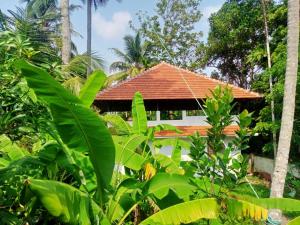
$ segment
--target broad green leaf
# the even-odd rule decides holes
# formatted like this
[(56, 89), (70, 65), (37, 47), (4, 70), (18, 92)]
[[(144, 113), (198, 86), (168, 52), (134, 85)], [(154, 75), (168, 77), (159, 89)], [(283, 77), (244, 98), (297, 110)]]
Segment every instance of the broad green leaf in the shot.
[(86, 107), (90, 107), (94, 100), (96, 95), (104, 84), (106, 80), (106, 76), (104, 72), (99, 70), (97, 71), (95, 71), (90, 75), (81, 89), (79, 94), (79, 98)]
[(145, 220), (140, 223), (140, 225), (152, 225), (156, 224), (165, 225), (174, 225), (185, 224), (189, 223), (194, 222), (200, 219), (213, 219), (217, 218), (218, 214), (218, 206), (216, 200), (212, 198), (206, 199), (199, 199), (178, 204), (165, 209), (156, 213), (149, 217)]
[(233, 216), (237, 216), (237, 217), (241, 216), (245, 217), (249, 217), (257, 221), (262, 220), (266, 220), (268, 216), (268, 211), (267, 209), (255, 204), (242, 200), (232, 199), (228, 199), (227, 204), (227, 208), (229, 215)]
[(9, 165), (10, 162), (9, 161), (2, 158), (0, 158), (0, 169)]
[(162, 168), (164, 168), (167, 173), (174, 174), (183, 174), (186, 172), (181, 168), (179, 167), (175, 161), (171, 158), (165, 155), (161, 154), (156, 154), (153, 156), (155, 160), (159, 163)]
[[(25, 150), (21, 148), (10, 140), (6, 135), (0, 135), (0, 153), (1, 151), (3, 156), (4, 155), (2, 159), (2, 163), (0, 163), (4, 166), (6, 163), (4, 162), (7, 162), (20, 159), (25, 156), (29, 153)], [(1, 165), (0, 166), (1, 168)]]
[(188, 200), (188, 197), (192, 194), (195, 189), (195, 186), (191, 185), (188, 178), (184, 176), (176, 174), (158, 173), (150, 180), (149, 180), (144, 188), (144, 194), (147, 195), (152, 194), (159, 199), (166, 197), (170, 190), (172, 190), (176, 193), (179, 198), (183, 199)]
[(175, 126), (168, 124), (158, 124), (160, 125), (156, 125), (154, 128), (155, 131), (161, 131), (165, 130), (170, 131), (174, 131), (178, 133), (182, 133), (182, 131)]
[(63, 141), (70, 149), (81, 152), (89, 153), (90, 158), (97, 176), (97, 183), (100, 190), (109, 184), (111, 179), (114, 166), (115, 151), (113, 142), (110, 134), (104, 123), (96, 113), (85, 107), (79, 99), (66, 90), (45, 71), (24, 61), (17, 61), (16, 67), (21, 69), (23, 76), (25, 77), (30, 88), (34, 90), (37, 96), (49, 105), (54, 121), (54, 123)]
[(300, 223), (300, 216), (298, 217), (297, 217), (294, 219), (288, 222), (287, 225), (299, 225)]
[(37, 180), (33, 179), (27, 181), (28, 185), (30, 189), (40, 200), (43, 205), (48, 211), (52, 215), (61, 219), (64, 223), (75, 224), (87, 225), (94, 224), (91, 218), (96, 218), (100, 212), (99, 206), (96, 215), (91, 215), (92, 201), (87, 194), (82, 192), (75, 188), (67, 184), (55, 181), (47, 180)]
[(105, 114), (107, 115), (103, 116), (104, 121), (105, 121), (111, 125), (116, 131), (118, 135), (130, 135), (128, 134), (132, 133), (132, 128), (123, 118), (118, 115), (109, 114)]
[[(280, 209), (287, 212), (300, 212), (300, 200), (285, 198), (266, 198), (256, 199), (252, 198), (250, 201), (251, 202), (253, 203), (261, 206), (268, 209)], [(249, 201), (249, 198), (248, 200)]]
[(147, 117), (145, 109), (144, 104), (143, 98), (140, 92), (136, 92), (132, 101), (132, 120), (133, 132), (139, 134), (145, 134), (147, 130)]
[(182, 150), (180, 146), (177, 144), (174, 148), (172, 152), (171, 158), (177, 165), (178, 166), (180, 165), (181, 159), (181, 154), (182, 156), (181, 150)]
[(131, 169), (136, 170), (140, 170), (146, 160), (146, 158), (136, 152), (136, 149), (146, 140), (146, 136), (140, 135), (135, 134), (128, 137), (116, 136), (113, 137), (115, 143), (116, 149), (116, 164), (121, 164)]
[(262, 198), (258, 199), (253, 197), (244, 195), (240, 195), (234, 194), (234, 197), (238, 199), (244, 200), (251, 203), (255, 204), (268, 209), (279, 209), (286, 212), (300, 212), (300, 200), (287, 198)]
[(135, 179), (134, 178), (130, 178), (121, 182), (117, 188), (117, 190), (108, 208), (108, 219), (109, 217), (111, 221), (114, 221), (120, 219), (124, 214), (127, 211), (135, 204), (137, 200), (134, 196), (136, 196), (136, 194), (141, 192), (141, 187), (143, 186), (143, 182), (139, 182)]

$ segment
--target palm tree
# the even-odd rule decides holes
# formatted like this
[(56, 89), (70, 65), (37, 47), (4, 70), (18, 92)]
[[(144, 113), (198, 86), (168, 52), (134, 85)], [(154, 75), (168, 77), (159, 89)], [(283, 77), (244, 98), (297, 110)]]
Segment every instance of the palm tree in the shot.
[(61, 6), (60, 4), (61, 10), (61, 20), (62, 40), (62, 54), (61, 52), (63, 64), (68, 64), (70, 60), (71, 54), (71, 33), (70, 26), (69, 7), (69, 0), (61, 0)]
[[(92, 18), (92, 4), (96, 10), (98, 8), (98, 6), (102, 6), (106, 4), (109, 1), (107, 0), (87, 0), (87, 55), (91, 55), (91, 36)], [(90, 74), (91, 70), (91, 69), (89, 66), (88, 69), (87, 74)], [(82, 1), (85, 2), (85, 0)]]
[(43, 16), (48, 13), (48, 12), (56, 9), (57, 1), (58, 0), (21, 0), (21, 2), (25, 2), (27, 3), (26, 6), (27, 15), (32, 18), (39, 18)]
[[(299, 0), (288, 0), (288, 24), (287, 47), (287, 60), (284, 91), (283, 108), (280, 133), (278, 147), (277, 156), (275, 162), (275, 166), (272, 179), (271, 192), (271, 197), (282, 197), (284, 192), (285, 180), (287, 172), (289, 155), (291, 139), (293, 128), (294, 119), (295, 103), (296, 89), (297, 79), (298, 57), (299, 35)], [(275, 219), (281, 221), (281, 215), (280, 211), (276, 210), (272, 210), (270, 215)]]
[(134, 76), (136, 75), (145, 69), (149, 67), (148, 58), (147, 60), (148, 49), (148, 45), (142, 44), (142, 42), (139, 33), (134, 37), (130, 35), (128, 35), (124, 37), (125, 45), (125, 52), (120, 51), (119, 49), (113, 48), (114, 54), (120, 58), (120, 61), (113, 62), (110, 66), (110, 70), (113, 71), (119, 71), (125, 73), (129, 76)]

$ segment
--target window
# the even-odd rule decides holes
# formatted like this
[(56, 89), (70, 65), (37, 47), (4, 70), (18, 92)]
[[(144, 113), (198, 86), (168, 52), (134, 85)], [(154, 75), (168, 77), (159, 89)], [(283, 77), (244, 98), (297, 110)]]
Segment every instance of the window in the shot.
[(201, 110), (187, 110), (186, 113), (187, 116), (205, 116), (204, 112)]
[(161, 111), (160, 116), (161, 120), (182, 120), (182, 111)]

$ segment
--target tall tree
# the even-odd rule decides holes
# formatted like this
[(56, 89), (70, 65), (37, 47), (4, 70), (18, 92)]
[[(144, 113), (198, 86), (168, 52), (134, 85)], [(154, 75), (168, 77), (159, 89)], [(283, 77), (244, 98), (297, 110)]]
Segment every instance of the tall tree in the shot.
[(209, 17), (210, 28), (206, 50), (205, 58), (206, 65), (217, 68), (217, 72), (215, 75), (223, 80), (240, 86), (246, 88), (250, 88), (256, 73), (261, 69), (261, 65), (255, 64), (249, 61), (249, 55), (260, 43), (264, 43), (264, 35), (263, 22), (261, 14), (261, 4), (260, 0), (227, 0), (218, 12), (212, 14), (210, 18)]
[(54, 12), (52, 11), (56, 10), (57, 0), (21, 0), (21, 2), (25, 2), (27, 3), (26, 8), (27, 14), (32, 18), (39, 18), (43, 16), (51, 11)]
[(161, 0), (156, 4), (155, 15), (151, 16), (144, 12), (138, 13), (139, 27), (131, 23), (131, 27), (136, 31), (140, 33), (141, 35), (150, 46), (150, 55), (151, 61), (159, 62), (160, 61), (165, 61), (171, 63), (175, 63), (179, 66), (193, 70), (199, 69), (199, 61), (197, 56), (201, 51), (201, 41), (202, 33), (195, 28), (196, 23), (199, 22), (202, 15), (199, 9), (200, 5), (200, 0)]
[[(91, 56), (92, 51), (91, 50), (91, 45), (92, 37), (91, 39), (92, 15), (92, 4), (96, 10), (98, 7), (99, 6), (106, 4), (109, 1), (107, 0), (86, 0), (87, 6), (87, 55), (90, 56)], [(90, 74), (91, 70), (90, 66), (88, 68), (87, 74)], [(90, 63), (88, 64), (90, 65)]]
[[(272, 65), (271, 58), (270, 46), (269, 35), (268, 20), (266, 10), (266, 4), (265, 0), (261, 0), (263, 13), (264, 23), (264, 27), (266, 43), (267, 59), (268, 65), (268, 69), (271, 69)], [(271, 73), (269, 76), (269, 85), (271, 96), (272, 94), (271, 101), (271, 117), (273, 125), (275, 124), (275, 113), (274, 106), (273, 87), (273, 77)], [(276, 132), (274, 129), (272, 132), (273, 149), (274, 157), (275, 159), (276, 157), (277, 145), (277, 141)]]
[(110, 71), (116, 71), (118, 72), (108, 77), (106, 84), (107, 87), (114, 83), (125, 79), (129, 77), (135, 76), (146, 69), (153, 65), (149, 59), (149, 46), (142, 42), (142, 41), (140, 36), (138, 32), (135, 37), (127, 34), (124, 38), (125, 48), (124, 52), (118, 49), (114, 48), (112, 49), (114, 53), (120, 60), (113, 62), (110, 66)]
[[(285, 180), (287, 172), (291, 140), (293, 128), (294, 120), (296, 89), (297, 80), (298, 58), (299, 36), (299, 0), (288, 0), (288, 28), (287, 51), (287, 60), (285, 80), (284, 93), (283, 108), (280, 133), (278, 147), (277, 155), (275, 163), (275, 167), (272, 179), (271, 192), (271, 197), (282, 197), (284, 190)], [(271, 211), (271, 215), (274, 219), (279, 220), (281, 216), (278, 210)]]
[(142, 43), (139, 33), (135, 36), (127, 35), (124, 37), (125, 47), (125, 53), (120, 50), (115, 48), (112, 49), (115, 55), (120, 58), (120, 61), (113, 62), (110, 67), (111, 72), (112, 71), (118, 71), (125, 72), (129, 75), (135, 75), (135, 71), (139, 72), (149, 66), (147, 57), (148, 53), (148, 46)]
[(61, 18), (62, 42), (62, 58), (63, 64), (68, 64), (70, 60), (71, 54), (71, 32), (70, 25), (69, 6), (69, 0), (61, 0), (60, 4), (61, 4)]

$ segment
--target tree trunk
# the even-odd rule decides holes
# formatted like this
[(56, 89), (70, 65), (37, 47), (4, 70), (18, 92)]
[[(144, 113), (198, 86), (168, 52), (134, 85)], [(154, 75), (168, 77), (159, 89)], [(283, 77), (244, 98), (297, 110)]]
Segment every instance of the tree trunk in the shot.
[(61, 51), (63, 64), (68, 64), (70, 60), (71, 50), (71, 37), (69, 11), (69, 0), (61, 0), (61, 15), (62, 23), (61, 27), (62, 33), (62, 49)]
[[(91, 56), (91, 27), (92, 19), (91, 21), (92, 13), (92, 0), (87, 0), (87, 55), (90, 56)], [(87, 77), (91, 72), (91, 61), (89, 58), (88, 62), (87, 73)]]
[[(271, 56), (269, 44), (269, 35), (267, 17), (266, 8), (265, 4), (265, 0), (262, 0), (262, 5), (264, 21), (264, 26), (266, 42), (266, 46), (268, 63), (268, 67), (270, 70), (272, 66), (271, 61)], [(274, 106), (273, 87), (273, 81), (272, 74), (270, 74), (269, 77), (269, 85), (271, 97), (271, 116), (273, 127), (275, 124), (275, 117)], [(274, 160), (276, 158), (277, 144), (276, 130), (275, 132), (273, 129), (272, 133), (273, 149), (274, 156)], [(274, 161), (275, 163), (275, 160)]]
[[(279, 140), (278, 144), (278, 148), (272, 180), (271, 191), (271, 197), (282, 197), (284, 190), (285, 180), (287, 172), (289, 155), (291, 139), (293, 128), (295, 105), (295, 101), (297, 78), (298, 56), (299, 34), (299, 0), (288, 0), (288, 23), (287, 46), (287, 60), (284, 91), (283, 107), (281, 125)], [(271, 210), (270, 215), (273, 219), (280, 221), (281, 219), (281, 212), (278, 210)]]

